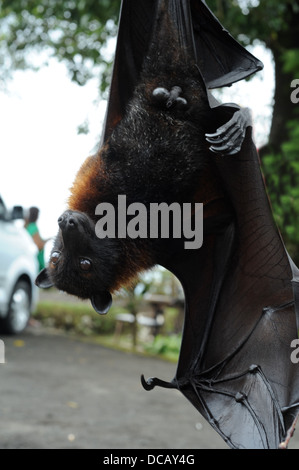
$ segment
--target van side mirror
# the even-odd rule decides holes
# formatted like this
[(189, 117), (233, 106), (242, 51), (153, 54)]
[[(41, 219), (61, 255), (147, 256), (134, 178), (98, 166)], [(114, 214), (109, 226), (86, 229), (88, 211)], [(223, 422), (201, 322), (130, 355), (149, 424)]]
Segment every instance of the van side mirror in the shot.
[(11, 215), (11, 219), (14, 220), (18, 219), (22, 219), (24, 218), (24, 214), (23, 207), (21, 206), (15, 206), (12, 208)]

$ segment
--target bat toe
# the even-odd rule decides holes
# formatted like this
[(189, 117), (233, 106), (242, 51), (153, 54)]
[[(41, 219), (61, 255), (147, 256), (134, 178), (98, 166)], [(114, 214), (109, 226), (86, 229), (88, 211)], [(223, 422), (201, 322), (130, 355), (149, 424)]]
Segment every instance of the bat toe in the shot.
[(155, 88), (152, 94), (152, 96), (154, 99), (156, 101), (160, 103), (166, 103), (170, 96), (170, 93), (166, 88), (160, 87), (156, 88)]
[(152, 96), (155, 102), (164, 106), (168, 109), (176, 106), (181, 109), (187, 106), (187, 100), (181, 96), (182, 90), (179, 86), (173, 86), (170, 91), (166, 88), (162, 87), (158, 87), (153, 90)]

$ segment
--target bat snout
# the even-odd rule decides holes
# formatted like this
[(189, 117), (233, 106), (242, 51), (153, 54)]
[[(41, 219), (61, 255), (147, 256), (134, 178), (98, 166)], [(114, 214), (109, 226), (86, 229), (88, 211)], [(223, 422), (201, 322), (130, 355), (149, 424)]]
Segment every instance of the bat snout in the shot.
[(94, 230), (94, 226), (88, 216), (78, 211), (66, 210), (58, 219), (58, 223), (62, 238), (65, 244), (73, 247), (77, 250), (79, 246), (82, 246), (82, 244), (87, 243), (93, 236)]
[(63, 232), (71, 230), (78, 228), (78, 219), (75, 214), (71, 211), (65, 211), (58, 219), (58, 223), (59, 227)]

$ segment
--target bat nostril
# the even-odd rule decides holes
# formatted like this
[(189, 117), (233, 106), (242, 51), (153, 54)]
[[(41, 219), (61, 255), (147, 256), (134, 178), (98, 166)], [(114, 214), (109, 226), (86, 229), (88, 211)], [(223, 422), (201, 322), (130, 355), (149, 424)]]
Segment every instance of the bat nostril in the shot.
[(67, 213), (63, 213), (58, 219), (58, 224), (61, 229), (64, 230), (68, 228), (71, 229), (75, 228), (77, 226), (77, 222), (76, 218), (73, 214), (66, 212)]
[(58, 224), (61, 229), (64, 227), (65, 223), (65, 219), (64, 215), (61, 215), (58, 219)]

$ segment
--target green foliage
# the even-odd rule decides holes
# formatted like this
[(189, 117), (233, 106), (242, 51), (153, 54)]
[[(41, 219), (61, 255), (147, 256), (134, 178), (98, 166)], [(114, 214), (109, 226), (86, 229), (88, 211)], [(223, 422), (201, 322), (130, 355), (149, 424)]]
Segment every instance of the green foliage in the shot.
[[(288, 250), (293, 259), (299, 264), (299, 167), (299, 128), (298, 124), (299, 114), (299, 103), (291, 103), (291, 94), (293, 90), (289, 82), (289, 101), (292, 108), (292, 114), (285, 124), (285, 139), (280, 145), (278, 152), (271, 152), (271, 145), (269, 145), (269, 152), (262, 159), (263, 168), (271, 202), (272, 202), (274, 216)], [(293, 77), (299, 79), (299, 50), (296, 48), (291, 48), (282, 54), (283, 71)]]
[(273, 208), (274, 217), (281, 232), (285, 243), (292, 258), (299, 264), (299, 254), (298, 250), (299, 242), (299, 164), (298, 156), (299, 152), (299, 129), (297, 120), (288, 121), (289, 139), (281, 145), (281, 153), (265, 155), (262, 160), (265, 178)]
[(152, 343), (144, 346), (145, 351), (151, 354), (161, 355), (168, 359), (173, 360), (177, 360), (179, 354), (181, 343), (181, 335), (171, 335), (169, 336), (157, 335), (154, 339)]
[(21, 0), (15, 1), (1, 0), (0, 5), (0, 36), (1, 40), (0, 55), (0, 64), (1, 70), (0, 77), (5, 78), (5, 72), (18, 68), (24, 68), (32, 66), (34, 62), (32, 52), (36, 51), (47, 50), (49, 54), (66, 63), (72, 79), (82, 86), (95, 73), (102, 76), (101, 85), (101, 91), (106, 89), (112, 58), (105, 48), (109, 39), (115, 37), (117, 30), (116, 26), (119, 12), (120, 0), (67, 0), (59, 2), (55, 0)]
[[(280, 0), (282, 1), (273, 0), (262, 1), (256, 0), (240, 0), (236, 1), (226, 0), (208, 0), (207, 3), (212, 10), (223, 24), (230, 31), (232, 35), (246, 44), (252, 43), (257, 39), (265, 43), (265, 45), (271, 49), (276, 47), (285, 48), (284, 40), (286, 36), (294, 35), (293, 44), (296, 44), (296, 34), (298, 22), (299, 6), (298, 0)], [(291, 47), (290, 43), (287, 47)]]
[[(132, 332), (130, 328), (123, 332), (116, 343), (115, 338), (116, 315), (128, 310), (121, 305), (117, 303), (113, 305), (108, 315), (104, 316), (96, 314), (89, 303), (79, 302), (74, 302), (62, 303), (50, 300), (39, 302), (33, 316), (35, 320), (40, 321), (44, 327), (57, 329), (62, 332), (66, 332), (93, 340), (108, 347), (132, 351)], [(179, 353), (181, 341), (181, 334), (175, 335), (171, 334), (166, 336), (161, 334), (155, 337), (153, 341), (149, 343), (143, 341), (138, 344), (138, 352), (153, 355), (158, 355), (166, 359), (176, 361)], [(173, 331), (172, 323), (176, 312), (172, 311), (170, 317), (170, 322), (168, 313), (165, 317), (166, 327), (167, 331)]]
[(104, 334), (113, 333), (115, 328), (115, 315), (120, 312), (116, 307), (112, 307), (108, 316), (101, 316), (95, 313), (92, 307), (83, 303), (58, 303), (49, 301), (51, 302), (42, 302), (38, 303), (36, 310), (34, 314), (34, 318), (41, 321), (46, 326), (72, 332), (83, 335), (100, 334), (100, 335)]
[(283, 56), (283, 69), (285, 73), (292, 73), (295, 77), (299, 78), (299, 49), (297, 48), (291, 48), (286, 51)]

